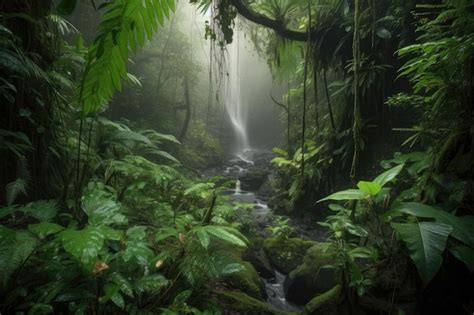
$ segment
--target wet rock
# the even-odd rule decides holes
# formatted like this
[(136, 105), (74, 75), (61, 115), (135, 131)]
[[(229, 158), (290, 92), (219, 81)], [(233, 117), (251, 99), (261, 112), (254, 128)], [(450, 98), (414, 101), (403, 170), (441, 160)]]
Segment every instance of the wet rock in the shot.
[(226, 286), (245, 293), (252, 297), (257, 299), (261, 299), (266, 297), (266, 293), (264, 288), (264, 284), (262, 280), (259, 276), (256, 270), (250, 262), (244, 261), (239, 263), (242, 264), (245, 270), (233, 273), (226, 277), (224, 281)]
[(252, 264), (260, 276), (264, 278), (270, 278), (275, 277), (275, 273), (272, 267), (268, 258), (265, 253), (260, 247), (260, 249), (254, 248), (256, 249), (249, 249), (243, 254), (242, 259)]
[(229, 164), (233, 166), (237, 165), (238, 166), (242, 168), (246, 168), (250, 166), (252, 166), (252, 164), (239, 158), (236, 158), (229, 160)]
[(255, 217), (255, 218), (257, 225), (260, 229), (264, 229), (270, 225), (271, 221), (271, 219), (267, 216), (269, 215), (261, 214), (257, 214)]
[(272, 209), (274, 213), (286, 215), (290, 214), (293, 210), (293, 204), (288, 199), (287, 192), (276, 195), (272, 197), (268, 200), (268, 207)]
[(273, 195), (274, 191), (269, 180), (266, 180), (259, 189), (256, 194), (264, 201), (268, 201), (271, 197)]
[(309, 301), (306, 305), (304, 314), (312, 315), (327, 314), (325, 315), (339, 314), (338, 310), (338, 306), (341, 300), (342, 296), (342, 286), (338, 284), (331, 289), (323, 293), (316, 296)]
[(258, 169), (252, 169), (250, 170), (249, 170), (245, 173), (239, 176), (239, 179), (241, 183), (241, 188), (244, 190), (251, 191), (255, 191), (259, 190), (259, 189), (267, 179), (268, 175), (268, 172), (264, 170)]
[(323, 293), (329, 290), (338, 284), (336, 278), (336, 273), (334, 269), (325, 268), (321, 268), (322, 266), (330, 264), (333, 262), (333, 255), (326, 250), (326, 243), (317, 243), (309, 249), (303, 259), (303, 263), (290, 273), (285, 282), (285, 291), (287, 300), (300, 305), (307, 303), (315, 296)]
[(315, 241), (304, 240), (300, 238), (282, 238), (272, 237), (266, 239), (263, 244), (264, 250), (273, 266), (278, 270), (284, 273), (289, 273), (300, 265), (302, 264), (306, 251), (316, 243)]

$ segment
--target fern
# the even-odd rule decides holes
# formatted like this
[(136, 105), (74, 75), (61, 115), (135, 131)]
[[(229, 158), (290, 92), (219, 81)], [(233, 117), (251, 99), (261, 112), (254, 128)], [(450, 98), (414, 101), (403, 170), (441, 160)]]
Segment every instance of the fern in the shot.
[(201, 198), (207, 196), (210, 190), (211, 190), (215, 187), (215, 183), (198, 183), (194, 184), (183, 192), (185, 196), (200, 196)]
[(22, 266), (34, 251), (37, 245), (37, 239), (33, 237), (30, 233), (23, 231), (15, 231), (2, 226), (0, 226), (0, 275), (3, 288), (7, 283), (7, 282), (15, 271)]
[(117, 0), (103, 4), (106, 11), (98, 28), (98, 34), (87, 55), (88, 63), (79, 90), (79, 100), (83, 106), (84, 114), (95, 112), (110, 99), (116, 90), (121, 90), (122, 86), (121, 81), (127, 79), (127, 69), (126, 64), (128, 60), (130, 50), (136, 52), (138, 48), (144, 45), (146, 38), (151, 39), (153, 34), (158, 28), (158, 24), (163, 25), (165, 15), (167, 18), (174, 7), (174, 0), (166, 0), (162, 1), (154, 0)]
[(25, 53), (17, 43), (19, 40), (9, 29), (2, 25), (0, 25), (0, 68), (3, 71), (18, 75), (21, 77), (42, 79), (47, 82), (48, 78), (47, 74)]
[(8, 150), (14, 153), (17, 157), (22, 158), (26, 152), (32, 150), (32, 145), (30, 139), (24, 133), (20, 132), (14, 132), (3, 129), (0, 129), (0, 150)]
[(230, 255), (224, 250), (213, 249), (213, 251), (209, 251), (203, 248), (195, 247), (193, 246), (191, 251), (190, 249), (181, 263), (180, 268), (182, 273), (192, 286), (197, 286), (209, 279), (216, 279), (229, 274), (242, 271), (244, 267), (240, 264)]
[(9, 206), (13, 204), (13, 203), (20, 194), (26, 195), (27, 193), (26, 189), (27, 187), (27, 183), (25, 179), (19, 178), (14, 181), (6, 185), (5, 190), (6, 188), (6, 197), (7, 205)]
[(159, 290), (165, 286), (168, 285), (169, 281), (163, 276), (158, 274), (149, 274), (151, 275), (146, 275), (139, 279), (134, 283), (135, 291), (136, 289), (137, 293), (142, 293), (146, 292), (153, 293)]
[(58, 210), (56, 200), (40, 200), (33, 202), (27, 204), (27, 205), (23, 206), (21, 210), (26, 214), (40, 221), (49, 221), (53, 220), (56, 216)]

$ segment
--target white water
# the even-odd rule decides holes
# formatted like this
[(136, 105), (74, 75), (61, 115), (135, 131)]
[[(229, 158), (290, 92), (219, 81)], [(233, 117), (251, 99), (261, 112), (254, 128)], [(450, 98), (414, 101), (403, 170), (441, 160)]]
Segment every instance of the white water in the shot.
[(240, 180), (237, 179), (236, 182), (235, 190), (234, 194), (237, 195), (241, 194), (242, 192), (241, 188), (241, 184)]
[(234, 39), (228, 50), (228, 73), (226, 90), (225, 101), (226, 109), (236, 138), (233, 147), (233, 154), (235, 155), (244, 161), (251, 163), (251, 161), (246, 158), (245, 153), (250, 150), (249, 141), (247, 131), (247, 121), (248, 115), (247, 108), (243, 102), (241, 95), (240, 57), (240, 36), (238, 19), (234, 31)]

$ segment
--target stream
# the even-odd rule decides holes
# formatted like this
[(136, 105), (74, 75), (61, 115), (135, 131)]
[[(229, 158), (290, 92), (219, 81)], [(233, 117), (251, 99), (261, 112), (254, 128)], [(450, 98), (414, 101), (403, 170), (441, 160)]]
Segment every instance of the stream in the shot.
[[(236, 179), (236, 184), (234, 188), (228, 190), (228, 194), (234, 199), (242, 202), (255, 204), (254, 208), (251, 210), (251, 214), (257, 223), (258, 228), (263, 231), (271, 222), (272, 211), (268, 206), (266, 201), (269, 196), (262, 196), (260, 191), (242, 190), (242, 182), (238, 179), (243, 177), (251, 169), (268, 169), (272, 153), (268, 151), (260, 150), (247, 150), (244, 157), (236, 157), (230, 160), (224, 166), (209, 170), (207, 175), (219, 175), (229, 179)], [(287, 275), (282, 273), (275, 269), (273, 269), (275, 277), (269, 278), (260, 277), (265, 287), (266, 297), (266, 302), (280, 310), (297, 312), (303, 310), (303, 306), (295, 305), (285, 299), (284, 285)], [(305, 226), (292, 221), (292, 222), (302, 238), (316, 238), (308, 232)]]

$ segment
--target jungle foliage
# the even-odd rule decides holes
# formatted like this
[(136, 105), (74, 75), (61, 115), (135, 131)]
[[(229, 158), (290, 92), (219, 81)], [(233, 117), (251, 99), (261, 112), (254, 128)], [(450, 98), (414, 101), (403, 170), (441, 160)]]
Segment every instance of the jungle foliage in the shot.
[[(13, 0), (0, 3), (0, 89), (3, 106), (0, 112), (0, 188), (0, 313), (149, 314), (216, 314), (222, 311), (215, 293), (226, 277), (246, 270), (238, 254), (250, 243), (242, 232), (246, 224), (237, 220), (237, 204), (224, 194), (230, 183), (219, 178), (201, 179), (195, 169), (221, 164), (226, 146), (221, 134), (223, 112), (213, 106), (212, 64), (207, 68), (210, 83), (202, 83), (196, 43), (177, 18), (180, 8), (174, 0), (51, 1)], [(357, 300), (378, 293), (380, 275), (402, 265), (416, 272), (416, 289), (424, 293), (441, 277), (449, 277), (454, 261), (471, 279), (474, 268), (473, 164), (474, 6), (470, 0), (419, 1), (275, 0), (192, 0), (198, 10), (212, 12), (202, 37), (210, 39), (210, 64), (233, 40), (233, 29), (239, 15), (254, 23), (244, 25), (260, 54), (267, 59), (275, 81), (286, 88), (282, 101), (274, 100), (281, 108), (286, 131), (282, 147), (274, 149), (273, 209), (284, 214), (315, 212), (327, 236), (324, 249), (334, 256), (323, 268), (334, 270), (352, 311)], [(269, 231), (277, 241), (292, 238), (296, 233), (286, 218), (279, 218)], [(391, 287), (389, 313), (397, 312), (393, 306), (403, 287), (398, 282)], [(100, 16), (100, 22), (84, 19), (90, 12)], [(472, 313), (472, 304), (456, 306)], [(73, 25), (78, 13), (84, 25)]]

